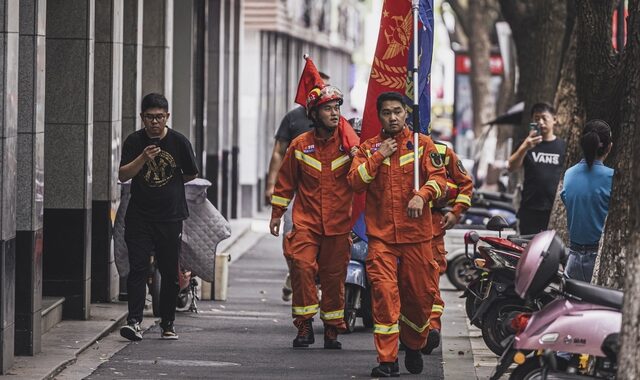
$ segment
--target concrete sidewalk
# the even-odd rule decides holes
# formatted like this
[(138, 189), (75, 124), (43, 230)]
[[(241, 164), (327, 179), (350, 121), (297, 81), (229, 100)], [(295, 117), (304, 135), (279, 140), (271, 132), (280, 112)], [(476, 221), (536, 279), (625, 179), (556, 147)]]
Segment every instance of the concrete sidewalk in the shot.
[[(78, 379), (90, 374), (92, 370), (82, 376), (57, 376), (66, 368), (77, 362), (79, 357), (91, 348), (92, 353), (88, 357), (94, 368), (118, 350), (109, 351), (109, 347), (101, 347), (101, 339), (124, 324), (127, 314), (127, 302), (114, 302), (101, 304), (91, 304), (91, 315), (89, 320), (64, 320), (42, 336), (42, 352), (34, 356), (16, 356), (14, 365), (8, 373), (0, 378), (7, 378), (19, 380), (26, 379), (49, 379), (58, 378)], [(219, 244), (216, 252), (229, 252), (232, 257), (232, 261), (236, 260), (265, 233), (261, 225), (268, 223), (260, 219), (238, 219), (230, 221), (231, 225), (232, 236)], [(150, 312), (145, 312), (145, 321), (142, 328), (149, 328), (155, 324), (155, 320)]]
[[(43, 337), (43, 352), (33, 357), (17, 357), (15, 365), (6, 377), (13, 379), (79, 379), (89, 375), (102, 363), (126, 346), (129, 342), (123, 342), (117, 333), (108, 335), (123, 324), (127, 313), (126, 301), (107, 304), (93, 304), (91, 311), (91, 321), (63, 321)], [(497, 359), (485, 346), (478, 330), (468, 324), (464, 308), (464, 300), (459, 298), (460, 293), (442, 276), (442, 294), (446, 307), (443, 317), (442, 360), (445, 379), (463, 380), (472, 379), (488, 379)], [(268, 220), (264, 214), (255, 219), (232, 220), (232, 237), (219, 245), (217, 251), (230, 253), (232, 262), (236, 261), (268, 233)], [(148, 329), (154, 326), (156, 322), (149, 311), (145, 315), (143, 329)]]

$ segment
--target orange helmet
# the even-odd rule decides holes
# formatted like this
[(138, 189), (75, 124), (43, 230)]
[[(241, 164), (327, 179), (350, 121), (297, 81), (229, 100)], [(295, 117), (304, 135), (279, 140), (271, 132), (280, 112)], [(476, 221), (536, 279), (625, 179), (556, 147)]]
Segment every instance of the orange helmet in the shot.
[(331, 101), (337, 100), (339, 105), (342, 105), (343, 101), (343, 94), (336, 86), (326, 85), (322, 87), (316, 87), (310, 91), (307, 97), (307, 114), (310, 115), (311, 110), (323, 104), (327, 103)]

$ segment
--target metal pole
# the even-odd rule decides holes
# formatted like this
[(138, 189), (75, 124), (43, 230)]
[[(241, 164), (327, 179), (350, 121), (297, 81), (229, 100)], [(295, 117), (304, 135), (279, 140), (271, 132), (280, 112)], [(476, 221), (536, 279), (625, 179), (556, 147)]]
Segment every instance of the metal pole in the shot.
[(414, 91), (413, 108), (413, 127), (414, 133), (413, 137), (414, 143), (414, 188), (416, 191), (420, 189), (419, 176), (419, 133), (420, 129), (419, 106), (419, 86), (418, 77), (419, 55), (418, 31), (419, 7), (419, 0), (412, 0), (413, 24), (413, 87)]
[(622, 53), (624, 49), (625, 37), (625, 0), (619, 0), (617, 10), (617, 29), (616, 42), (618, 53)]

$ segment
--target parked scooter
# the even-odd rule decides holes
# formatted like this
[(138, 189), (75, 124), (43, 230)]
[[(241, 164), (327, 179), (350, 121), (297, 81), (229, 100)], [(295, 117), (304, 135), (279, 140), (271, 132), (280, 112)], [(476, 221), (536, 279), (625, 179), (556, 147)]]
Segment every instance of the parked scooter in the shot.
[[(475, 232), (468, 233), (467, 240), (474, 248), (473, 261), (478, 273), (477, 280), (470, 283), (464, 295), (467, 299), (465, 304), (467, 313), (471, 322), (482, 330), (483, 339), (490, 350), (498, 355), (502, 354), (505, 348), (503, 341), (516, 332), (511, 327), (511, 320), (518, 314), (526, 311), (531, 312), (539, 309), (544, 302), (550, 302), (550, 298), (533, 300), (533, 302), (525, 302), (515, 292), (514, 283), (516, 266), (523, 251), (523, 247), (528, 241), (527, 237), (513, 235), (506, 238), (501, 238), (501, 231), (508, 227), (506, 222), (501, 216), (496, 216), (489, 221), (486, 229), (500, 232), (499, 237), (481, 237)], [(478, 247), (476, 244), (481, 240), (488, 245)]]
[[(190, 270), (179, 269), (178, 277), (180, 290), (177, 297), (177, 303), (176, 307), (180, 309), (185, 307), (191, 301), (188, 311), (198, 313), (197, 301), (200, 299), (197, 294), (198, 290), (198, 283)], [(149, 271), (147, 282), (151, 299), (152, 310), (154, 317), (160, 317), (160, 299), (161, 275), (154, 256), (151, 256)]]
[[(621, 313), (623, 298), (623, 292), (564, 278), (559, 270), (560, 264), (566, 263), (566, 249), (554, 231), (544, 231), (535, 236), (524, 252), (516, 269), (516, 292), (522, 298), (528, 300), (533, 299), (550, 287), (554, 290), (555, 299), (538, 312), (520, 314), (514, 319), (513, 327), (517, 332), (514, 338), (509, 341), (507, 348), (501, 357), (494, 373), (490, 379), (498, 379), (514, 361), (518, 366), (512, 373), (510, 379), (591, 379), (595, 378), (614, 379), (617, 370), (618, 338), (621, 326)], [(534, 353), (527, 358), (525, 353), (532, 350)], [(563, 357), (568, 355), (572, 358), (567, 361)]]
[(364, 214), (362, 214), (355, 224), (352, 230), (352, 237), (353, 243), (351, 249), (351, 256), (347, 271), (345, 283), (345, 310), (344, 319), (349, 332), (354, 332), (357, 318), (361, 317), (363, 321), (363, 325), (368, 328), (373, 327), (373, 320), (370, 289), (368, 282), (365, 263), (368, 252), (368, 239), (366, 235), (366, 226), (364, 220)]

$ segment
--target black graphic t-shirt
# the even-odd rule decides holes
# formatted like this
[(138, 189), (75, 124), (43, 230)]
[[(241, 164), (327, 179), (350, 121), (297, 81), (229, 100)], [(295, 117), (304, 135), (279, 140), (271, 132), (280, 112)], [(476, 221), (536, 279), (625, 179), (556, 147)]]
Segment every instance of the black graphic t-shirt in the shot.
[(558, 184), (563, 171), (566, 147), (565, 141), (559, 137), (551, 141), (543, 141), (527, 152), (523, 163), (525, 175), (522, 194), (521, 208), (536, 210), (551, 210), (555, 197)]
[[(168, 127), (166, 136), (160, 140), (159, 145), (161, 151), (155, 159), (146, 163), (138, 174), (132, 179), (131, 190), (131, 196), (127, 210), (126, 217), (158, 222), (168, 222), (184, 220), (189, 216), (185, 195), (183, 175), (194, 175), (198, 174), (194, 152), (190, 142), (186, 137)], [(128, 136), (123, 145), (120, 166), (121, 167), (131, 162), (141, 154), (146, 146), (150, 145), (151, 141), (143, 128)]]
[(282, 120), (281, 123), (276, 132), (275, 138), (279, 140), (290, 142), (303, 133), (313, 129), (313, 122), (306, 116), (306, 108), (299, 106), (287, 113)]

